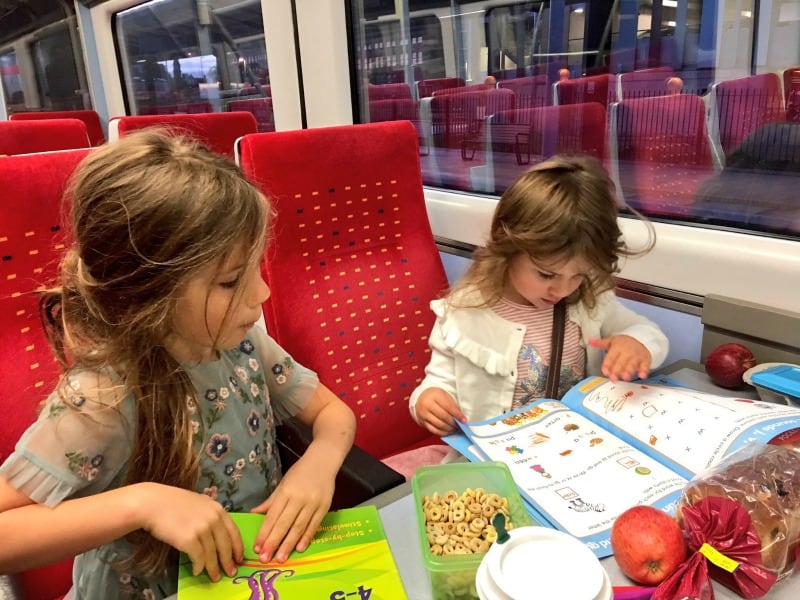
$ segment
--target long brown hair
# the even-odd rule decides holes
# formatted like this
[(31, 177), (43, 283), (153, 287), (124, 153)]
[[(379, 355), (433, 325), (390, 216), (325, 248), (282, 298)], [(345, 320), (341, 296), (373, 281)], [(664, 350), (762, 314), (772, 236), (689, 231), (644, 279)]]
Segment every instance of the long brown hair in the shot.
[(567, 301), (571, 303), (582, 301), (591, 309), (595, 304), (598, 293), (614, 287), (613, 277), (618, 271), (618, 257), (638, 255), (649, 251), (655, 243), (655, 233), (651, 223), (638, 213), (633, 211), (648, 226), (649, 240), (643, 249), (633, 250), (626, 247), (617, 221), (618, 209), (613, 184), (604, 168), (596, 159), (586, 156), (577, 157), (555, 156), (522, 173), (507, 189), (496, 206), (487, 242), (474, 251), (473, 261), (465, 274), (453, 287), (447, 297), (451, 303), (462, 305), (466, 302), (460, 292), (466, 288), (477, 288), (481, 293), (476, 305), (483, 306), (494, 303), (501, 297), (507, 281), (510, 260), (516, 255), (526, 254), (535, 259), (561, 263), (579, 257), (587, 261), (590, 268), (589, 276)]
[[(196, 396), (186, 372), (164, 347), (182, 285), (204, 267), (222, 262), (238, 244), (245, 243), (250, 267), (258, 268), (270, 214), (268, 202), (232, 162), (195, 143), (163, 132), (149, 130), (131, 135), (92, 151), (77, 169), (68, 191), (72, 244), (61, 264), (61, 286), (44, 294), (39, 309), (52, 347), (68, 375), (71, 369), (113, 369), (136, 402), (135, 442), (126, 483), (152, 481), (195, 490), (199, 477), (199, 461), (193, 447), (187, 400)], [(145, 573), (163, 571), (171, 548), (140, 530), (129, 537), (135, 549), (130, 562)], [(58, 389), (66, 393), (64, 378)]]

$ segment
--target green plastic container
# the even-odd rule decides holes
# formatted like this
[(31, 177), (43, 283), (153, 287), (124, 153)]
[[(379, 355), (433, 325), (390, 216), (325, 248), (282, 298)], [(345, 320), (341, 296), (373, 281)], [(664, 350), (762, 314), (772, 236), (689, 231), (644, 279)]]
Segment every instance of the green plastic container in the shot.
[(422, 509), (422, 498), (437, 493), (441, 496), (450, 491), (455, 491), (459, 496), (469, 488), (483, 488), (486, 493), (495, 493), (508, 499), (509, 505), (509, 516), (514, 528), (534, 524), (525, 507), (508, 467), (503, 462), (477, 462), (445, 464), (418, 468), (411, 480), (423, 561), (430, 577), (434, 600), (473, 600), (478, 598), (475, 586), (475, 576), (484, 554), (452, 555), (437, 556), (431, 553), (425, 530), (425, 516)]

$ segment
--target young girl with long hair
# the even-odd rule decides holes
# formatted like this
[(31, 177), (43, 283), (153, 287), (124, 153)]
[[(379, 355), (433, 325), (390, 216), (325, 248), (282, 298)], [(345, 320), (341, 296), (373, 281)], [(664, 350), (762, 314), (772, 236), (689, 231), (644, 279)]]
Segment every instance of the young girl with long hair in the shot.
[(437, 317), (429, 340), (432, 354), (423, 380), (410, 397), (410, 409), (417, 422), (436, 435), (450, 435), (457, 427), (456, 421), (480, 420), (496, 416), (534, 399), (545, 397), (555, 306), (560, 302), (567, 303), (557, 398), (588, 374), (604, 374), (613, 380), (647, 376), (650, 369), (661, 364), (667, 355), (668, 341), (657, 325), (623, 306), (613, 292), (619, 258), (650, 251), (655, 239), (651, 223), (645, 221), (651, 234), (647, 246), (636, 251), (625, 247), (617, 221), (618, 211), (612, 183), (601, 164), (593, 158), (555, 156), (520, 175), (497, 202), (487, 243), (475, 250), (473, 263), (445, 297), (431, 303)]
[[(162, 598), (177, 592), (177, 550), (188, 554), (195, 574), (205, 570), (213, 581), (234, 573), (243, 556), (242, 538), (226, 510), (267, 513), (254, 545), (262, 560), (285, 560), (293, 549), (304, 550), (330, 506), (336, 474), (352, 444), (355, 422), (352, 412), (307, 369), (297, 363), (256, 324), (269, 291), (259, 272), (271, 214), (268, 202), (232, 162), (186, 140), (146, 130), (92, 151), (76, 170), (69, 193), (72, 243), (62, 262), (60, 286), (43, 294), (41, 311), (50, 341), (66, 371), (38, 417), (0, 469), (0, 529), (6, 542), (0, 549), (0, 572), (15, 572), (76, 555), (71, 599)], [(312, 427), (313, 440), (302, 458), (282, 477), (274, 432), (276, 422), (293, 416)]]

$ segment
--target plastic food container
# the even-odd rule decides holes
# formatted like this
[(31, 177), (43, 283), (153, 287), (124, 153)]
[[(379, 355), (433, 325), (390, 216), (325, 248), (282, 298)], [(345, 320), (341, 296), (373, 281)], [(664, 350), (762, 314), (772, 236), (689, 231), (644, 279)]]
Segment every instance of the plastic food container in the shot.
[(476, 589), (479, 600), (515, 600), (531, 597), (531, 586), (535, 585), (535, 598), (560, 598), (572, 600), (611, 600), (613, 593), (610, 579), (595, 555), (579, 540), (561, 531), (540, 527), (524, 527), (509, 531), (508, 539), (496, 542), (482, 560), (476, 576)]
[(509, 500), (509, 516), (514, 528), (530, 526), (533, 522), (525, 507), (507, 466), (499, 462), (445, 464), (418, 468), (411, 480), (423, 562), (429, 574), (434, 600), (474, 600), (477, 596), (475, 577), (479, 566), (486, 553), (467, 554), (461, 555), (454, 554), (437, 556), (432, 553), (427, 539), (425, 517), (422, 508), (422, 498), (437, 493), (442, 496), (450, 490), (460, 495), (468, 489), (482, 488), (487, 493), (495, 493)]
[(743, 375), (743, 381), (755, 387), (762, 401), (791, 405), (800, 407), (800, 365), (785, 363), (762, 363), (747, 370)]

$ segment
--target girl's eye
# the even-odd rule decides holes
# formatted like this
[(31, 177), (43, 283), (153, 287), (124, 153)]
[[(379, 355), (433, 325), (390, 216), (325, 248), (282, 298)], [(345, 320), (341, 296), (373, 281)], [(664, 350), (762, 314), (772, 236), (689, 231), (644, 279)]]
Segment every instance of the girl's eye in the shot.
[(543, 279), (547, 280), (551, 280), (555, 278), (556, 276), (555, 274), (546, 272), (538, 271), (539, 276)]
[(218, 285), (222, 287), (227, 289), (231, 289), (235, 288), (238, 284), (239, 280), (238, 276), (236, 279), (223, 281), (218, 283)]

